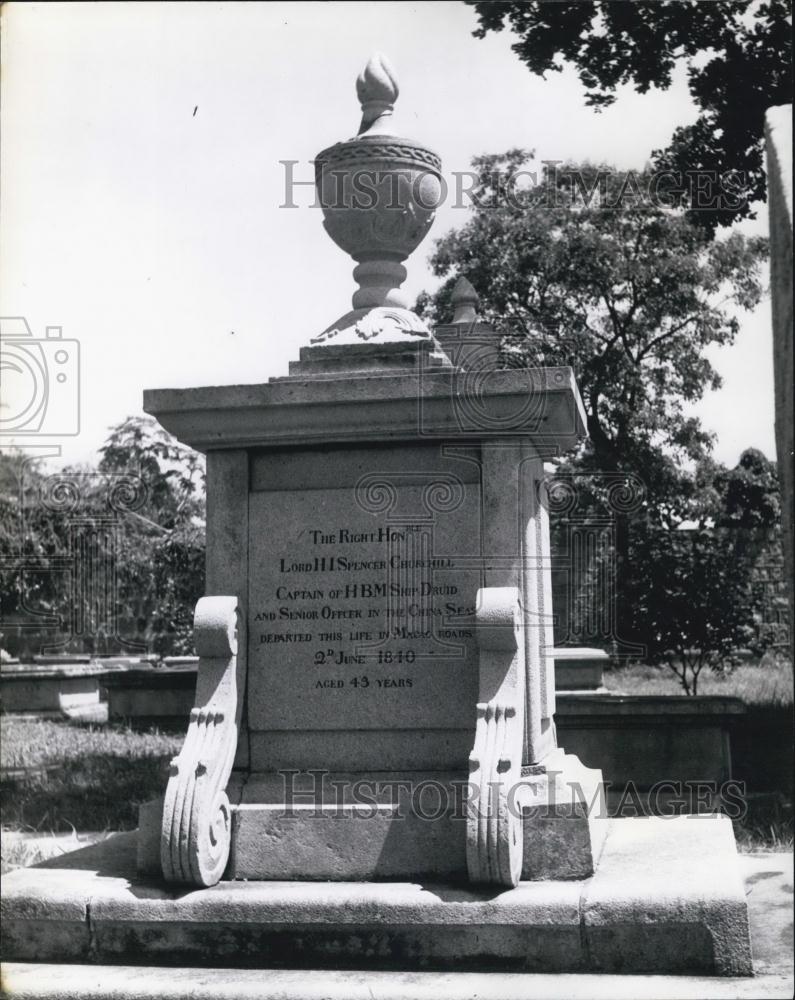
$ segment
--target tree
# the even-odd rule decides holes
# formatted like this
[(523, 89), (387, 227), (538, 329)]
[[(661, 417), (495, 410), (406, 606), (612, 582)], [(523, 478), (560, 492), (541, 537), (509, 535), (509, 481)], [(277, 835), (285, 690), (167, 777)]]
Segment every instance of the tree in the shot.
[(762, 296), (761, 267), (767, 253), (766, 240), (734, 234), (714, 241), (681, 213), (650, 202), (642, 194), (648, 171), (636, 176), (605, 166), (579, 165), (545, 168), (538, 183), (521, 191), (513, 180), (532, 158), (526, 151), (513, 150), (501, 155), (479, 157), (472, 162), (479, 178), (473, 194), (473, 212), (464, 226), (437, 240), (430, 262), (435, 274), (446, 279), (435, 296), (422, 296), (416, 306), (435, 321), (446, 320), (451, 290), (459, 274), (465, 274), (480, 296), (482, 314), (502, 333), (505, 362), (533, 366), (566, 364), (574, 366), (586, 410), (596, 467), (610, 471), (662, 452), (678, 460), (703, 458), (710, 438), (683, 408), (720, 384), (720, 377), (704, 354), (706, 346), (731, 344), (740, 326), (735, 310), (752, 309)]
[(146, 651), (167, 654), (192, 652), (192, 611), (204, 588), (204, 522), (203, 459), (177, 442), (148, 418), (129, 418), (110, 430), (97, 467), (73, 465), (53, 474), (21, 454), (0, 456), (0, 556), (4, 583), (3, 626), (9, 648), (22, 654), (63, 647), (82, 652)]
[(41, 471), (39, 462), (11, 449), (0, 453), (0, 572), (2, 576), (2, 613), (3, 647), (14, 653), (24, 647), (24, 627), (39, 629), (53, 628), (59, 620), (61, 610), (59, 592), (63, 590), (63, 580), (56, 568), (64, 547), (58, 523), (41, 502), (46, 477)]
[(448, 321), (449, 297), (458, 275), (465, 274), (481, 297), (481, 314), (501, 333), (504, 363), (531, 367), (571, 365), (575, 370), (586, 413), (590, 442), (572, 467), (579, 473), (593, 473), (590, 488), (603, 509), (604, 493), (596, 476), (633, 476), (644, 484), (645, 498), (636, 511), (621, 520), (617, 539), (618, 625), (621, 639), (636, 643), (625, 584), (633, 570), (629, 562), (627, 520), (650, 519), (667, 529), (681, 522), (694, 487), (682, 467), (707, 458), (712, 438), (684, 408), (721, 382), (705, 353), (707, 346), (731, 344), (739, 328), (737, 311), (754, 307), (762, 297), (761, 272), (767, 241), (734, 233), (716, 241), (680, 212), (649, 201), (643, 194), (649, 172), (633, 175), (590, 164), (545, 169), (537, 183), (521, 189), (514, 180), (530, 158), (522, 149), (480, 158), (472, 162), (478, 173), (471, 216), (462, 228), (437, 240), (430, 262), (434, 273), (445, 279), (435, 296), (421, 295), (416, 307), (434, 321)]
[(128, 631), (141, 637), (155, 653), (193, 653), (192, 621), (195, 604), (204, 591), (205, 517), (203, 456), (177, 441), (150, 418), (130, 417), (112, 429), (100, 452), (98, 471), (101, 477), (129, 483), (121, 510), (124, 525), (119, 550), (121, 611)]
[(672, 530), (652, 521), (637, 526), (631, 537), (630, 554), (636, 569), (630, 580), (635, 635), (641, 636), (651, 662), (668, 663), (687, 694), (697, 694), (699, 677), (704, 667), (723, 669), (739, 647), (750, 647), (760, 655), (776, 638), (760, 627), (764, 596), (755, 586), (754, 571), (760, 555), (779, 532), (779, 493), (775, 466), (758, 450), (747, 449), (732, 471), (707, 459), (694, 471), (688, 507), (691, 520)]
[(630, 83), (640, 93), (669, 88), (676, 65), (686, 65), (690, 94), (700, 113), (694, 124), (676, 129), (667, 148), (654, 153), (656, 167), (692, 176), (698, 172), (720, 178), (732, 171), (732, 195), (712, 207), (712, 211), (693, 211), (692, 221), (711, 230), (753, 213), (749, 203), (765, 199), (766, 187), (763, 159), (764, 114), (769, 107), (792, 102), (792, 34), (790, 5), (781, 0), (692, 0), (616, 2), (612, 0), (511, 0), (507, 2), (464, 1), (477, 10), (479, 22), (476, 38), (504, 28), (507, 23), (519, 39), (511, 48), (534, 74), (562, 70), (564, 62), (574, 66), (586, 91), (586, 103), (599, 110), (613, 103), (617, 87)]

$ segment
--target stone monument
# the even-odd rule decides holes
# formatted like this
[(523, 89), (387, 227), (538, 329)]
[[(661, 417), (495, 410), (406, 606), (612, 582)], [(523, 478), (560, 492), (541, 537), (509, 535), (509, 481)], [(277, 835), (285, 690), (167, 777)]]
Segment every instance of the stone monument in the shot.
[[(467, 281), (456, 288), (454, 323), (433, 333), (408, 306), (399, 288), (407, 273), (402, 263), (428, 232), (441, 191), (441, 161), (430, 149), (393, 133), (396, 76), (383, 56), (375, 55), (356, 82), (363, 115), (358, 135), (317, 155), (316, 178), (327, 233), (356, 261), (352, 308), (311, 341), (286, 376), (261, 389), (230, 389), (209, 400), (204, 390), (147, 393), (146, 409), (180, 439), (208, 453), (208, 587), (231, 596), (204, 598), (195, 615), (200, 691), (186, 744), (169, 783), (162, 826), (162, 868), (167, 879), (207, 885), (219, 880), (229, 850), (229, 876), (252, 879), (299, 878), (333, 879), (467, 877), (471, 882), (515, 886), (520, 879), (589, 876), (606, 828), (598, 809), (577, 811), (556, 823), (545, 814), (565, 783), (575, 783), (586, 803), (598, 796), (601, 778), (556, 747), (548, 521), (542, 459), (576, 445), (586, 431), (571, 370), (498, 371), (496, 336), (473, 315), (477, 297)], [(226, 793), (238, 744), (233, 806)]]
[[(69, 959), (112, 962), (132, 953), (155, 964), (210, 962), (464, 968), (487, 964), (536, 971), (702, 972), (737, 975), (750, 972), (747, 911), (727, 819), (607, 820), (600, 776), (557, 745), (548, 512), (542, 462), (579, 444), (586, 422), (571, 369), (500, 370), (496, 333), (477, 318), (477, 297), (467, 281), (458, 283), (452, 324), (430, 330), (402, 296), (403, 262), (427, 234), (441, 193), (441, 163), (434, 151), (395, 132), (396, 76), (384, 57), (375, 55), (356, 82), (363, 116), (358, 135), (319, 153), (315, 169), (327, 233), (355, 261), (353, 307), (312, 338), (286, 376), (264, 384), (146, 392), (145, 407), (166, 429), (207, 456), (207, 595), (196, 607), (197, 690), (184, 748), (172, 764), (164, 799), (143, 809), (137, 844), (138, 872), (104, 861), (104, 879), (80, 887), (92, 927), (76, 929)], [(8, 929), (17, 958), (54, 959), (58, 948), (42, 949), (38, 911), (20, 879)]]

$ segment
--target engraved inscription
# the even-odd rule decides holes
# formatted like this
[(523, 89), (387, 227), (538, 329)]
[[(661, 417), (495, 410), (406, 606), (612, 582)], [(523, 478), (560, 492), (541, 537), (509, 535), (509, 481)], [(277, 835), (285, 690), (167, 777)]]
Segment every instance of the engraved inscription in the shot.
[(479, 491), (476, 485), (459, 486), (458, 502), (451, 510), (428, 510), (427, 488), (409, 484), (395, 487), (388, 504), (362, 506), (351, 489), (263, 492), (251, 495), (251, 548), (249, 720), (254, 729), (317, 728), (454, 728), (470, 726), (476, 688), (475, 599), (479, 584)]

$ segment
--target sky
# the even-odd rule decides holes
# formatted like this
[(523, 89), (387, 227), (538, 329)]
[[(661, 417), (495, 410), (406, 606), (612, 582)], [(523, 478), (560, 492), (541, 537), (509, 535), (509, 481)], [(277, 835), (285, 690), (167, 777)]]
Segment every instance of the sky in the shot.
[[(293, 160), (295, 181), (311, 181), (315, 153), (357, 132), (360, 114), (354, 79), (375, 49), (388, 54), (401, 85), (394, 120), (400, 134), (423, 141), (441, 155), (445, 173), (467, 170), (472, 156), (520, 146), (536, 150), (537, 159), (591, 160), (640, 169), (678, 126), (696, 119), (682, 72), (668, 91), (639, 95), (622, 88), (613, 107), (599, 114), (585, 107), (583, 89), (573, 71), (536, 78), (511, 51), (509, 31), (475, 40), (476, 12), (459, 2), (411, 3), (7, 3), (2, 6), (2, 145), (0, 165), (0, 317), (25, 317), (36, 340), (44, 340), (47, 326), (61, 327), (69, 374), (46, 414), (39, 436), (24, 439), (53, 463), (92, 461), (110, 426), (141, 410), (143, 389), (260, 382), (285, 373), (301, 347), (350, 307), (353, 262), (326, 237), (310, 185), (294, 188), (295, 208), (285, 208), (285, 160)], [(735, 345), (709, 353), (725, 384), (693, 409), (718, 436), (714, 456), (730, 465), (751, 445), (774, 457), (771, 308), (767, 297), (753, 314), (745, 315)], [(430, 234), (408, 262), (408, 299), (437, 285), (426, 263), (435, 238), (466, 221), (466, 210), (448, 203), (440, 209)], [(47, 438), (57, 413), (70, 411), (79, 353), (79, 433)], [(743, 231), (766, 233), (766, 207)], [(41, 350), (52, 370), (57, 345), (50, 341)]]

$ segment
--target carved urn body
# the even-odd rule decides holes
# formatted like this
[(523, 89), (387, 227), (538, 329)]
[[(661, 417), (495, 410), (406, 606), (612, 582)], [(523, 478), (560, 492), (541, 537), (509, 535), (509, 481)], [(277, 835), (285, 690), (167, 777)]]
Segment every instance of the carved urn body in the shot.
[(399, 92), (394, 72), (383, 55), (375, 54), (357, 81), (357, 92), (364, 112), (358, 136), (323, 150), (315, 160), (316, 184), (324, 215), (324, 226), (331, 239), (357, 262), (353, 275), (359, 286), (352, 298), (353, 311), (340, 318), (317, 339), (336, 339), (356, 327), (358, 339), (431, 336), (425, 324), (407, 308), (409, 303), (399, 288), (408, 273), (402, 263), (416, 249), (429, 230), (442, 195), (441, 160), (435, 152), (414, 141), (392, 134), (392, 109)]

